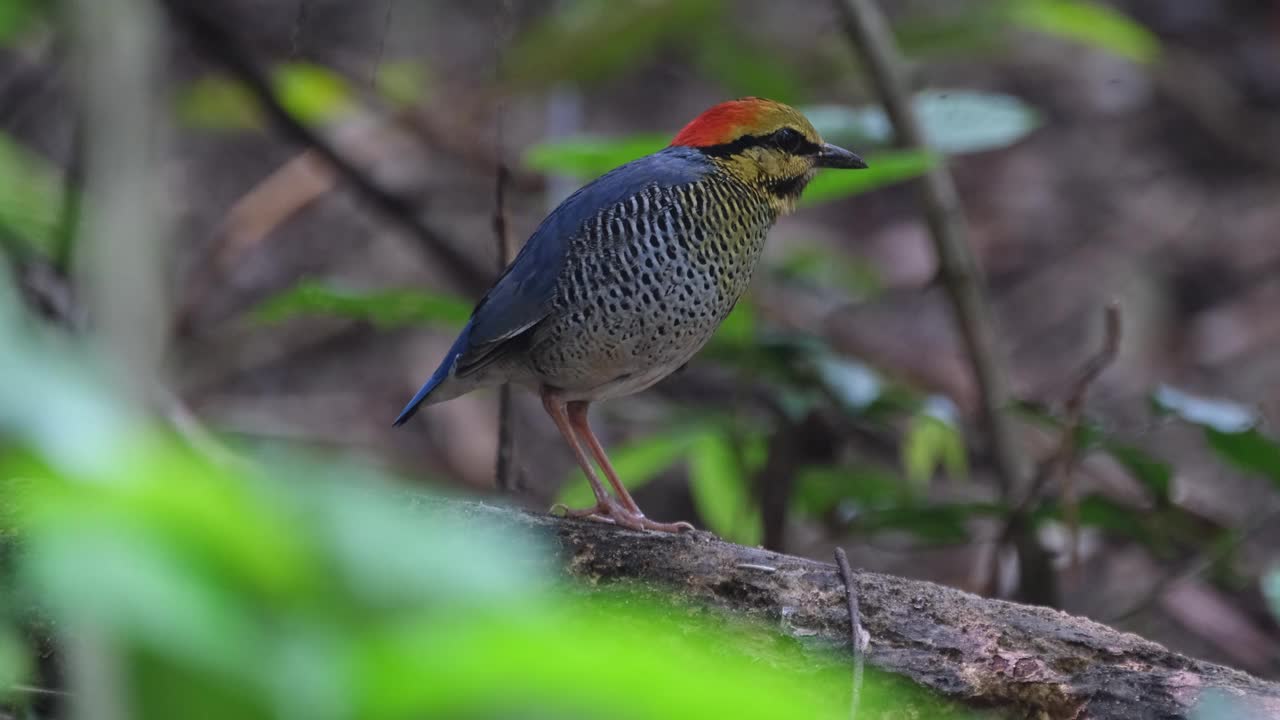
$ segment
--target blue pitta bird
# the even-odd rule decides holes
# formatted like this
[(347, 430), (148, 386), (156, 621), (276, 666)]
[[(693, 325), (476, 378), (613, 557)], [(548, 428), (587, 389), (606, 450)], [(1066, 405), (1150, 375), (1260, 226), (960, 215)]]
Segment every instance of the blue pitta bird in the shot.
[[(638, 529), (674, 531), (692, 528), (687, 522), (660, 523), (646, 517), (622, 484), (587, 421), (588, 404), (645, 390), (686, 363), (705, 344), (747, 288), (768, 232), (779, 216), (792, 211), (799, 196), (818, 168), (866, 168), (856, 154), (824, 142), (805, 116), (783, 104), (757, 97), (717, 104), (689, 123), (665, 149), (612, 170), (571, 195), (544, 220), (497, 282), (481, 300), (441, 364), (394, 421), (399, 427), (423, 405), (443, 402), (479, 388), (511, 382), (537, 392), (590, 483), (597, 502), (593, 507), (566, 513)], [(598, 478), (586, 451), (594, 456), (618, 497), (611, 496)]]

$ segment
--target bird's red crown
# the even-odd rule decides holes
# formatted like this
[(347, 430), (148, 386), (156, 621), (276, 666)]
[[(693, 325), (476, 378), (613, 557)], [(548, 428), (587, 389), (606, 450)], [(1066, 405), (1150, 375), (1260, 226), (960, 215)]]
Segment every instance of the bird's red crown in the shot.
[(686, 125), (673, 139), (672, 145), (690, 147), (707, 147), (728, 143), (763, 123), (765, 119), (777, 113), (784, 106), (774, 101), (753, 97), (749, 97), (720, 103), (703, 112)]

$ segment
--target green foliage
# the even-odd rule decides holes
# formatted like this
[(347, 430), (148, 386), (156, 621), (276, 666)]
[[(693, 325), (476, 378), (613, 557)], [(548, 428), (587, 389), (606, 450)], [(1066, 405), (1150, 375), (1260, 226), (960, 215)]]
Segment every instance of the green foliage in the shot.
[(506, 73), (511, 82), (528, 87), (538, 87), (567, 82), (592, 83), (611, 77), (634, 66), (639, 58), (653, 55), (662, 44), (675, 40), (694, 41), (704, 28), (717, 25), (723, 8), (721, 0), (619, 0), (608, 2), (596, 0), (574, 0), (566, 3), (518, 40), (509, 52)]
[(619, 138), (580, 138), (552, 141), (533, 145), (525, 151), (523, 159), (525, 165), (531, 169), (542, 172), (564, 174), (585, 180), (597, 177), (616, 167), (661, 149), (669, 143), (671, 134), (642, 133)]
[(964, 478), (967, 474), (967, 456), (961, 431), (954, 422), (941, 415), (925, 409), (911, 418), (903, 440), (901, 452), (904, 471), (909, 482), (919, 488), (924, 488), (938, 469), (943, 469), (954, 478)]
[(378, 93), (394, 107), (407, 107), (417, 104), (423, 99), (431, 85), (431, 79), (426, 68), (420, 62), (410, 61), (381, 62), (376, 69), (375, 84)]
[(304, 123), (317, 124), (328, 122), (353, 109), (353, 92), (345, 79), (329, 69), (309, 63), (285, 63), (276, 67), (272, 73), (273, 86), (277, 97), (281, 103), (296, 118)]
[(0, 244), (7, 238), (15, 241), (20, 249), (47, 257), (55, 256), (65, 229), (64, 211), (69, 205), (61, 174), (51, 163), (28, 150), (6, 134), (0, 132)]
[[(271, 77), (274, 92), (281, 105), (299, 121), (309, 124), (321, 124), (330, 122), (354, 109), (354, 92), (344, 78), (329, 69), (309, 63), (285, 63), (272, 68)], [(185, 125), (199, 129), (225, 131), (262, 129), (265, 119), (257, 102), (239, 82), (224, 75), (215, 74), (198, 79), (177, 96), (177, 117)], [(380, 74), (380, 88), (389, 81), (396, 92), (407, 92), (408, 81), (392, 72), (390, 81)]]
[[(102, 682), (66, 687), (86, 707), (145, 720), (198, 713), (207, 718), (378, 718), (594, 715), (627, 718), (835, 718), (847, 716), (848, 670), (842, 662), (821, 660), (769, 627), (746, 624), (704, 609), (673, 608), (619, 589), (588, 594), (564, 588), (543, 540), (499, 525), (481, 507), (463, 510), (393, 485), (371, 469), (332, 458), (305, 459), (278, 453), (216, 463), (113, 405), (102, 384), (88, 386), (84, 367), (57, 360), (67, 348), (21, 321), (13, 293), (0, 290), (0, 438), (11, 451), (0, 457), (0, 498), (5, 536), (19, 539), (3, 580), (10, 596), (33, 602), (72, 642), (72, 661), (113, 668)], [(859, 712), (869, 718), (894, 717), (907, 705), (935, 717), (967, 717), (909, 685), (871, 672)], [(14, 633), (0, 633), (0, 681), (11, 683), (27, 665)], [(39, 391), (60, 386), (89, 389), (48, 398)]]
[(945, 14), (907, 17), (895, 26), (899, 44), (910, 56), (921, 57), (940, 54), (959, 54), (970, 55), (1007, 49), (1009, 30), (1021, 29), (1061, 38), (1141, 63), (1149, 63), (1159, 59), (1160, 49), (1158, 38), (1145, 27), (1105, 4), (1086, 0), (1001, 0), (994, 2), (967, 3), (945, 8)]
[(385, 328), (422, 324), (430, 324), (453, 328), (461, 327), (470, 316), (472, 308), (470, 303), (456, 297), (419, 291), (352, 291), (340, 290), (321, 282), (308, 280), (299, 283), (266, 301), (253, 311), (254, 316), (263, 322), (279, 322), (299, 316), (307, 315), (344, 318), (368, 321)]
[(1263, 476), (1280, 486), (1280, 443), (1255, 429), (1251, 429), (1237, 432), (1226, 432), (1210, 427), (1205, 429), (1206, 438), (1209, 445), (1218, 455), (1232, 465), (1243, 470)]
[(751, 496), (746, 468), (729, 434), (723, 430), (713, 430), (702, 434), (692, 449), (690, 472), (690, 489), (699, 514), (714, 532), (727, 540), (747, 545), (757, 545), (761, 540), (762, 527), (759, 509)]
[(42, 0), (3, 0), (0, 4), (0, 45), (9, 45), (22, 36), (47, 9), (48, 3)]
[(804, 68), (792, 59), (778, 53), (772, 48), (755, 42), (735, 32), (725, 24), (706, 27), (700, 35), (695, 60), (700, 69), (725, 87), (727, 96), (738, 97), (749, 96), (764, 97), (794, 105), (804, 101), (804, 86), (796, 81)]
[(1227, 463), (1242, 470), (1263, 476), (1280, 486), (1280, 442), (1262, 432), (1257, 426), (1260, 420), (1254, 411), (1240, 404), (1227, 400), (1197, 396), (1166, 385), (1158, 388), (1152, 396), (1152, 402), (1157, 410), (1172, 414), (1202, 430), (1208, 446)]
[(1101, 3), (1082, 0), (1012, 0), (1007, 6), (1008, 17), (1014, 24), (1046, 34), (1053, 35), (1089, 45), (1139, 63), (1150, 63), (1158, 58), (1160, 50), (1159, 41), (1152, 32), (1116, 10)]
[(24, 682), (28, 679), (32, 665), (30, 653), (21, 636), (15, 628), (6, 624), (0, 626), (0, 699), (4, 699), (10, 690), (14, 686)]
[[(948, 155), (982, 152), (1013, 145), (1039, 127), (1042, 121), (1038, 112), (1016, 97), (1000, 94), (966, 90), (934, 90), (918, 93), (913, 100), (915, 110), (925, 136), (934, 150)], [(893, 141), (892, 124), (880, 106), (852, 107), (840, 105), (822, 105), (802, 108), (817, 130), (829, 141), (857, 148), (873, 145), (886, 145)]]

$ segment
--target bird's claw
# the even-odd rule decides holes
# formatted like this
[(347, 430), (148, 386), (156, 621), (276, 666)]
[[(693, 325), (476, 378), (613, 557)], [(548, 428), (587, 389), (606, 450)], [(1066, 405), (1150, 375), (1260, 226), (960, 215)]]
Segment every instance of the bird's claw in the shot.
[(689, 522), (662, 523), (649, 519), (641, 513), (633, 512), (614, 502), (599, 502), (594, 506), (587, 508), (574, 510), (561, 503), (551, 506), (550, 513), (559, 515), (558, 511), (562, 512), (564, 517), (584, 519), (615, 524), (629, 529), (676, 533), (695, 530)]

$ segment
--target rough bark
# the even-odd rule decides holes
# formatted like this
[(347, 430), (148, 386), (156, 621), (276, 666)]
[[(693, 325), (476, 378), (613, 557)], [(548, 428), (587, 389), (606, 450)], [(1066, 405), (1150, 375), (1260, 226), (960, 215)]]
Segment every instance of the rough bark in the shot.
[[(854, 575), (864, 627), (871, 637), (865, 660), (872, 666), (905, 677), (951, 699), (1028, 718), (1122, 718), (1135, 720), (1194, 717), (1194, 708), (1203, 701), (1228, 704), (1232, 718), (1280, 718), (1280, 686), (1236, 670), (1182, 656), (1143, 638), (1055, 610), (988, 599), (937, 584), (860, 571)], [(684, 602), (708, 604), (736, 615), (770, 622), (782, 632), (820, 646), (849, 648), (849, 627), (843, 583), (835, 565), (724, 542), (705, 532), (670, 534), (628, 531), (600, 523), (565, 519), (476, 503), (447, 501), (461, 513), (493, 518), (554, 537), (565, 571), (595, 587), (626, 581)]]

